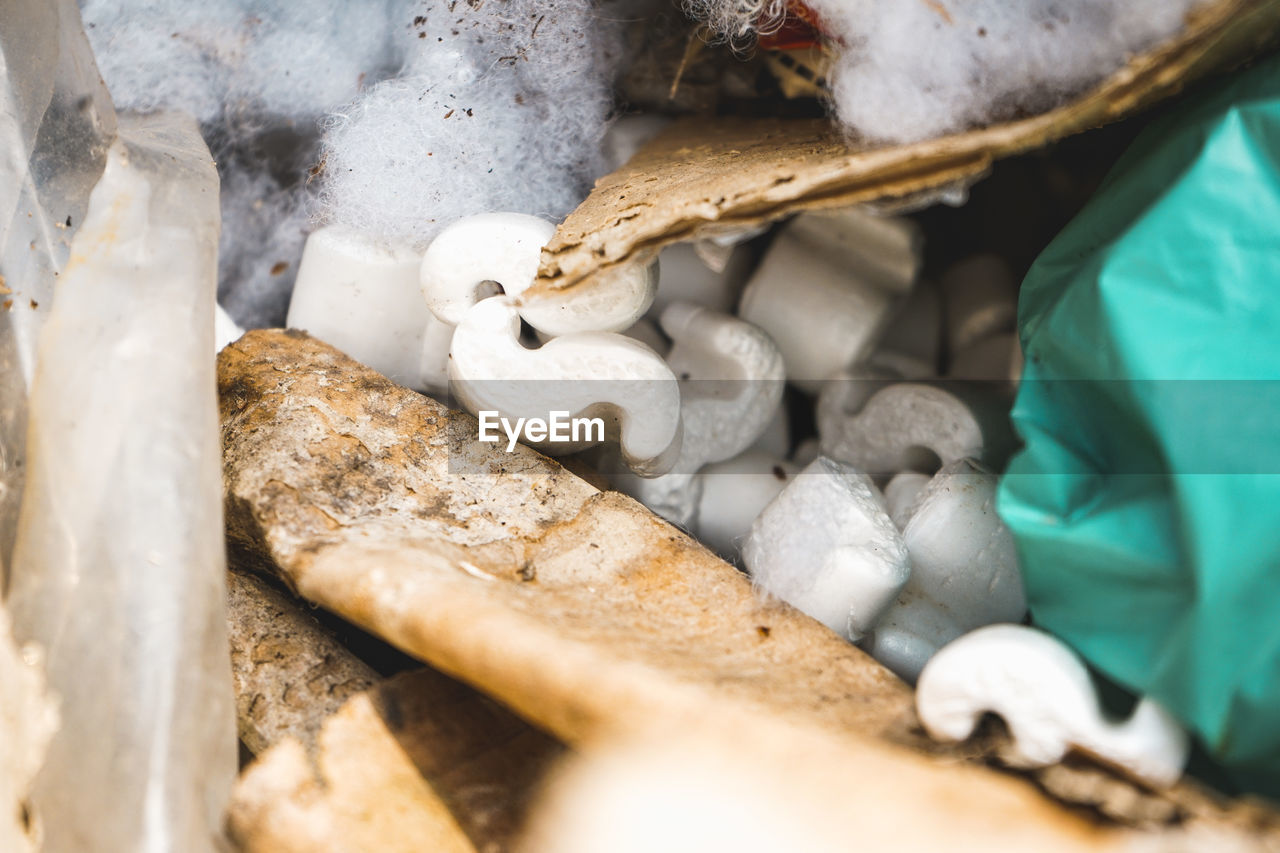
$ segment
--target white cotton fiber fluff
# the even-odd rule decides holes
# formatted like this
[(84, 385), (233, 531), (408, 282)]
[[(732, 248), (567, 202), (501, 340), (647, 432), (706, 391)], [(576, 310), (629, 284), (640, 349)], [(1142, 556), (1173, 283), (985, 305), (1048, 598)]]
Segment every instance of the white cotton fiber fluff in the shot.
[(474, 213), (508, 210), (559, 219), (577, 205), (603, 168), (601, 143), (612, 104), (610, 68), (617, 42), (610, 23), (589, 0), (508, 0), (504, 2), (423, 4), (416, 12), (405, 73), (376, 86), (330, 118), (324, 139), (321, 208), (324, 220), (363, 231), (376, 238), (423, 247), (447, 223)]
[[(1129, 56), (1175, 34), (1182, 26), (1187, 12), (1205, 0), (806, 0), (840, 53), (830, 76), (835, 114), (851, 133), (868, 141), (894, 143), (923, 140), (1054, 107), (1091, 86), (1122, 66)], [(738, 0), (693, 0), (692, 11), (711, 21), (727, 36), (738, 37), (752, 28), (752, 9), (759, 4), (776, 13), (771, 2)]]
[(315, 189), (307, 184), (307, 173), (318, 157), (321, 117), (355, 99), (359, 92), (398, 70), (403, 61), (403, 33), (411, 26), (414, 0), (85, 0), (81, 5), (87, 33), (116, 106), (123, 111), (183, 110), (196, 116), (220, 168), (223, 218), (219, 262), (219, 300), (238, 323), (250, 327), (282, 325)]
[(144, 111), (175, 107), (194, 114), (203, 125), (222, 122), (231, 114), (260, 114), (298, 119), (313, 118), (353, 98), (361, 88), (394, 71), (400, 60), (392, 51), (393, 10), (412, 5), (400, 0), (94, 0), (82, 0), (82, 16), (101, 71), (118, 109)]
[(221, 188), (222, 227), (220, 245), (220, 273), (219, 302), (238, 324), (247, 328), (283, 326), (306, 236), (309, 232), (309, 195), (300, 187), (285, 188), (267, 171), (237, 165), (225, 171)]
[(734, 44), (740, 44), (759, 34), (767, 34), (775, 30), (785, 19), (787, 8), (787, 0), (685, 0), (684, 6), (689, 15), (706, 23), (711, 30), (722, 35)]

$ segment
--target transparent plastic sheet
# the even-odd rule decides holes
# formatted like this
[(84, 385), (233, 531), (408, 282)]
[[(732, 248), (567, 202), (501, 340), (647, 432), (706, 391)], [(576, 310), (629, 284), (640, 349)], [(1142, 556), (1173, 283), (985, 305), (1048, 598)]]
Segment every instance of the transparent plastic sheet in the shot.
[(27, 476), (8, 597), (18, 637), (46, 649), (48, 680), (59, 697), (62, 721), (32, 796), (45, 827), (47, 852), (213, 850), (237, 759), (225, 617), (225, 569), (214, 369), (213, 320), (219, 221), (217, 172), (192, 118), (163, 114), (144, 118), (124, 119), (58, 284), (56, 301), (41, 334), (30, 406)]
[(0, 732), (4, 733), (0, 740), (0, 849), (8, 853), (31, 853), (38, 849), (41, 826), (40, 816), (27, 808), (26, 800), (31, 782), (42, 765), (49, 738), (57, 728), (57, 711), (46, 690), (38, 653), (31, 649), (19, 649), (13, 640), (7, 612), (0, 606)]
[(108, 146), (115, 132), (115, 115), (83, 31), (74, 0), (6, 0), (0, 4), (0, 278), (0, 428), (0, 568), (9, 561), (22, 487), (27, 397), (34, 370), (37, 333), (51, 307), (55, 279), (68, 257), (71, 236), (83, 219), (90, 193), (102, 172)]
[(998, 510), (1016, 537), (1032, 615), (1038, 624), (1062, 636), (1108, 676), (1167, 705), (1245, 788), (1280, 796), (1280, 542), (1275, 533), (1280, 500), (1280, 92), (1280, 57), (1273, 57), (1193, 98), (1143, 132), (1090, 203), (1034, 264), (1021, 290), (1019, 327), (1027, 362), (1012, 418), (1026, 446), (1013, 460), (1001, 485)]

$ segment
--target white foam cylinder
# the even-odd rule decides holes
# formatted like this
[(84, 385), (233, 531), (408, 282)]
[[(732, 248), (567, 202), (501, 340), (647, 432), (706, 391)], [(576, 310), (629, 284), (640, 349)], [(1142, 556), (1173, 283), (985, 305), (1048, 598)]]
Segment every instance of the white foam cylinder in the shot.
[(425, 387), (422, 374), (427, 326), (433, 319), (425, 303), (419, 283), (421, 255), (408, 248), (383, 245), (351, 229), (331, 225), (312, 232), (306, 243), (286, 321), (290, 328), (303, 329), (400, 384), (415, 388)]

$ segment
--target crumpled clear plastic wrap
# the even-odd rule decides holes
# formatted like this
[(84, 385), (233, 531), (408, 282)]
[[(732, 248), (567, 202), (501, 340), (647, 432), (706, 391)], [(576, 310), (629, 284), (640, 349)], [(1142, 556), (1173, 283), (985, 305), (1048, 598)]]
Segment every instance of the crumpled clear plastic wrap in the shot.
[(37, 332), (51, 306), (55, 278), (67, 260), (71, 234), (83, 219), (90, 192), (102, 172), (107, 148), (115, 132), (115, 114), (83, 32), (74, 0), (7, 0), (0, 4), (0, 565), (10, 556), (22, 484), (27, 395), (34, 369)]
[(193, 119), (173, 113), (124, 119), (57, 284), (54, 304), (41, 332), (30, 400), (26, 482), (10, 579), (9, 601), (18, 638), (45, 648), (49, 684), (59, 697), (61, 721), (31, 799), (45, 829), (45, 851), (197, 851), (214, 849), (223, 807), (236, 767), (233, 703), (224, 616), (225, 572), (214, 367), (213, 322), (219, 225), (217, 173)]

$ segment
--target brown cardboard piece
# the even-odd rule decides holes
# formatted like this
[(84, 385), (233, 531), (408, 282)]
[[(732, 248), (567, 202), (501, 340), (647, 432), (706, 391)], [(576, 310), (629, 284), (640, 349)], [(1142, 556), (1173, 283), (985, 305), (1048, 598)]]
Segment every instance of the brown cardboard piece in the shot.
[(826, 120), (691, 118), (675, 122), (619, 170), (599, 180), (590, 196), (563, 222), (542, 254), (539, 279), (524, 297), (534, 299), (588, 284), (592, 275), (617, 264), (651, 260), (662, 246), (772, 221), (798, 211), (923, 196), (982, 177), (996, 159), (1039, 148), (1068, 135), (1114, 121), (1180, 91), (1190, 81), (1256, 53), (1280, 31), (1280, 0), (1217, 0), (1191, 14), (1181, 35), (1131, 60), (1095, 88), (1063, 106), (1040, 115), (917, 144), (873, 149), (852, 148)]
[(292, 588), (439, 670), (467, 681), (568, 742), (582, 742), (609, 732), (645, 727), (654, 719), (695, 718), (720, 705), (741, 707), (837, 732), (858, 732), (904, 743), (928, 744), (915, 725), (910, 690), (872, 659), (817, 623), (780, 602), (762, 600), (742, 574), (634, 501), (617, 493), (601, 491), (524, 446), (510, 454), (476, 440), (476, 420), (398, 386), (303, 333), (257, 331), (223, 350), (219, 359), (228, 535), (235, 545), (267, 556)]
[[(733, 729), (735, 749), (773, 742), (759, 757), (768, 766), (794, 736), (796, 748), (844, 767), (876, 767), (882, 783), (860, 793), (893, 814), (903, 790), (926, 788), (938, 820), (904, 828), (904, 838), (936, 845), (949, 813), (996, 849), (1039, 839), (1038, 849), (1068, 849), (1118, 840), (1116, 825), (1150, 825), (1170, 843), (1205, 829), (1253, 849), (1280, 839), (1275, 813), (1243, 803), (1225, 804), (1185, 784), (1164, 795), (1146, 791), (1091, 768), (1072, 775), (1040, 775), (1040, 786), (1095, 809), (1093, 822), (1061, 809), (1025, 780), (963, 761), (993, 753), (1001, 738), (988, 736), (957, 750), (928, 742), (915, 723), (910, 690), (856, 648), (787, 606), (759, 599), (744, 576), (621, 494), (603, 493), (526, 447), (509, 454), (476, 441), (476, 421), (396, 385), (300, 332), (251, 332), (218, 357), (229, 535), (237, 546), (259, 553), (298, 592), (438, 668), (478, 688), (567, 742), (585, 746), (676, 730)], [(295, 755), (278, 777), (296, 782), (260, 786), (254, 808), (268, 811), (271, 797), (295, 800), (313, 784)]]
[(379, 679), (376, 673), (339, 642), (301, 603), (250, 572), (233, 568), (227, 573), (228, 597), (227, 620), (236, 703), (237, 730), (241, 741), (255, 756), (286, 737), (295, 737), (311, 752), (322, 723), (350, 697), (373, 686)]
[(486, 697), (429, 669), (399, 674), (348, 700), (335, 714), (323, 721), (310, 757), (298, 740), (286, 737), (245, 770), (234, 789), (228, 813), (229, 832), (242, 850), (268, 853), (359, 850), (402, 851), (432, 850), (487, 853), (510, 848), (538, 781), (565, 750), (557, 741), (534, 729)]

